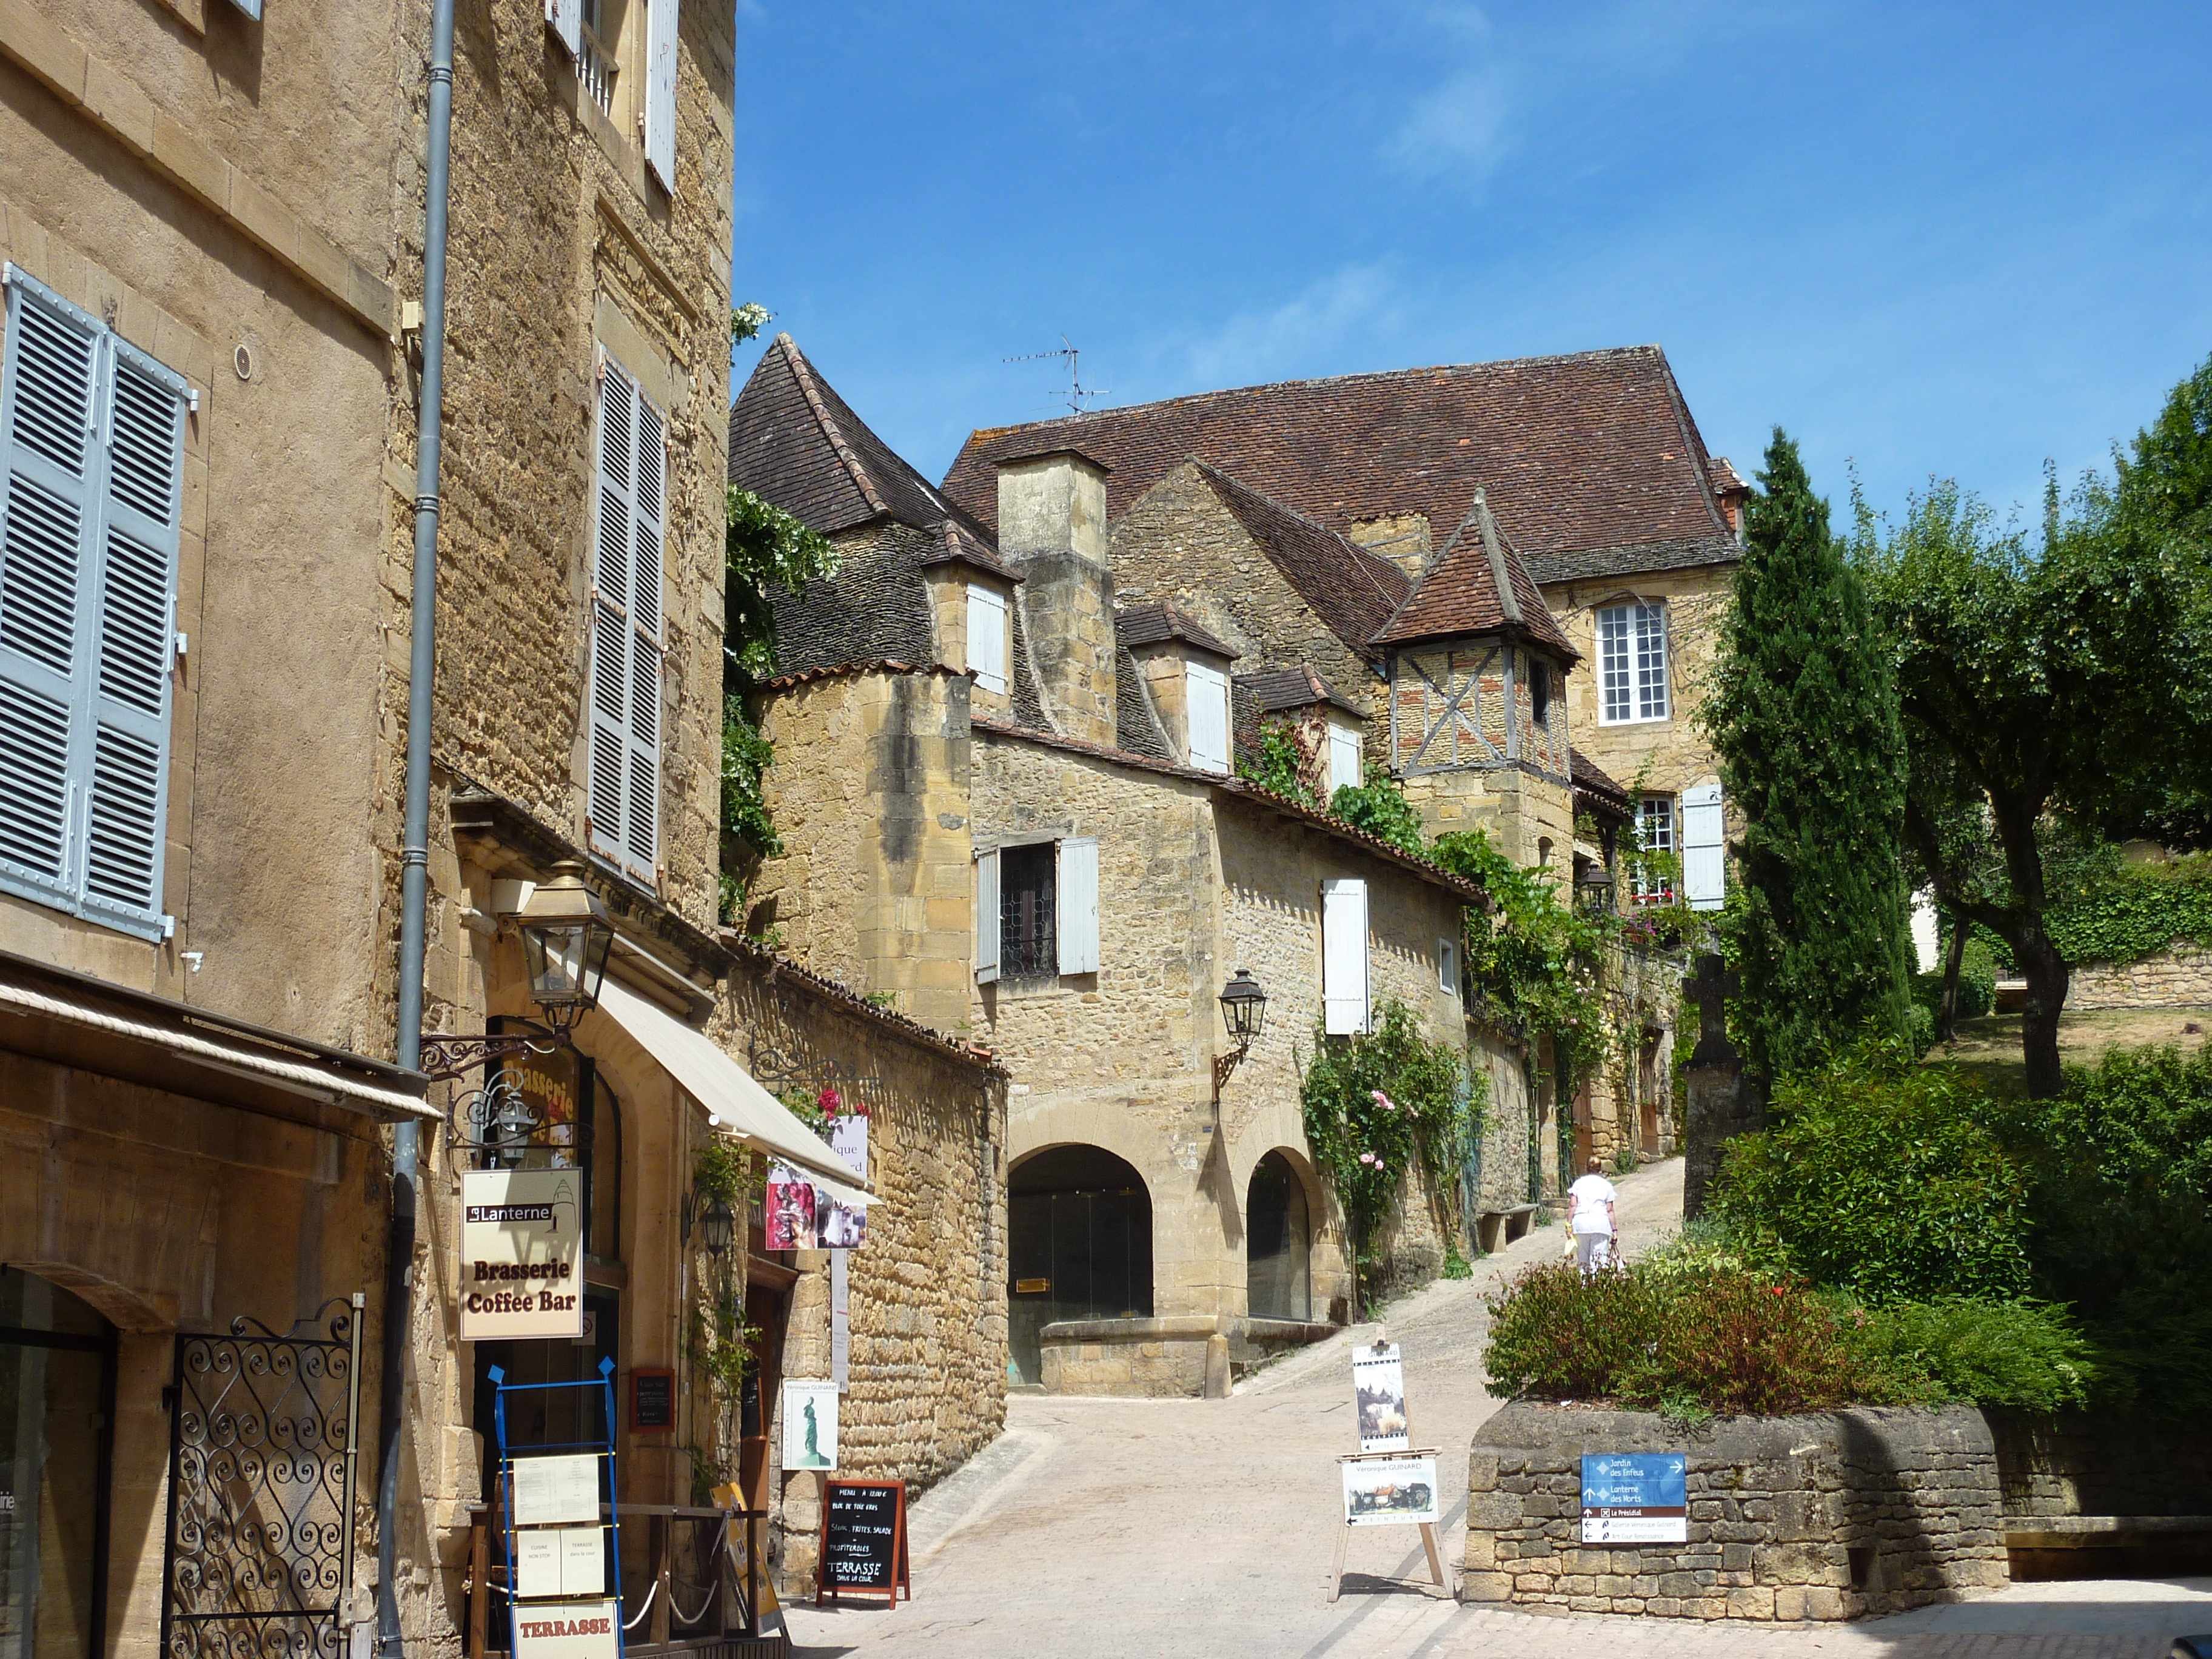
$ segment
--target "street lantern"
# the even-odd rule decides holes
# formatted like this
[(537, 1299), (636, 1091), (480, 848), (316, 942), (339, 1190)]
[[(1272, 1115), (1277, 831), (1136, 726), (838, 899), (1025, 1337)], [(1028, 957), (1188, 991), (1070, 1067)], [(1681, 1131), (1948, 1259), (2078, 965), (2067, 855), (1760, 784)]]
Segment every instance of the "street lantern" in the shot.
[(1586, 908), (1608, 911), (1613, 908), (1616, 884), (1614, 876), (1603, 866), (1593, 864), (1577, 876), (1576, 882), (1577, 894)]
[(728, 1202), (717, 1194), (702, 1200), (696, 1189), (685, 1196), (680, 1216), (682, 1237), (687, 1241), (695, 1229), (701, 1233), (703, 1248), (718, 1260), (728, 1251), (733, 1240), (735, 1217)]
[(1219, 1000), (1228, 1035), (1241, 1052), (1248, 1050), (1263, 1028), (1267, 1000), (1264, 991), (1248, 969), (1239, 969), (1224, 988)]
[(566, 860), (553, 866), (553, 878), (537, 888), (516, 919), (526, 954), (532, 998), (555, 1030), (572, 1029), (583, 1013), (597, 1006), (615, 931), (605, 906), (583, 882), (581, 864)]
[(1235, 1046), (1231, 1053), (1212, 1059), (1213, 1104), (1218, 1114), (1223, 1087), (1238, 1064), (1244, 1059), (1263, 1028), (1267, 999), (1264, 991), (1248, 969), (1239, 969), (1225, 986), (1219, 999), (1228, 1036)]
[(486, 1127), (485, 1144), (494, 1167), (520, 1168), (532, 1136), (538, 1127), (537, 1116), (517, 1090), (510, 1086), (495, 1089), (496, 1102)]

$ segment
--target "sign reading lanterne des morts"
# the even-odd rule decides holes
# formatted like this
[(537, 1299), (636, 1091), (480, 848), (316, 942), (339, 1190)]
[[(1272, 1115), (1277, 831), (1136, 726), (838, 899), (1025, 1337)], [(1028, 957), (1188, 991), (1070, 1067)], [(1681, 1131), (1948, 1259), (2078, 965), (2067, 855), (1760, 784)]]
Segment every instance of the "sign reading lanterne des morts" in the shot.
[(581, 1172), (572, 1169), (464, 1172), (459, 1334), (463, 1340), (579, 1337), (583, 1331), (583, 1300), (580, 1269)]

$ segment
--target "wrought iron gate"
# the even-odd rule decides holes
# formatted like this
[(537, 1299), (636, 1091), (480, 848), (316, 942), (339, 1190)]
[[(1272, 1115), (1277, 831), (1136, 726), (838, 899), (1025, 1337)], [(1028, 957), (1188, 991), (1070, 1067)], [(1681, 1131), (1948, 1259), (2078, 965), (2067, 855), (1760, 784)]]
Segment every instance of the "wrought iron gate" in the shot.
[(362, 1293), (332, 1300), (285, 1335), (240, 1316), (225, 1334), (179, 1334), (176, 1345), (161, 1644), (164, 1659), (338, 1659), (350, 1589)]

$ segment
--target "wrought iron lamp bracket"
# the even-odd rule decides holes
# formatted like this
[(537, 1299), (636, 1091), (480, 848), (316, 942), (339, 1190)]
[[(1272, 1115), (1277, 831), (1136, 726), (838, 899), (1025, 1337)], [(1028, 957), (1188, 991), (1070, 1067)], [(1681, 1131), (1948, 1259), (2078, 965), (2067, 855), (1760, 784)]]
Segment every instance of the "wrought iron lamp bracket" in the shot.
[(540, 1033), (455, 1035), (423, 1033), (419, 1039), (422, 1073), (431, 1081), (453, 1081), (496, 1060), (504, 1060), (526, 1054), (544, 1054), (571, 1045), (571, 1036), (564, 1027)]
[(1214, 1056), (1212, 1062), (1212, 1103), (1218, 1113), (1223, 1089), (1237, 1068), (1249, 1054), (1250, 1045), (1247, 1041), (1227, 1054)]

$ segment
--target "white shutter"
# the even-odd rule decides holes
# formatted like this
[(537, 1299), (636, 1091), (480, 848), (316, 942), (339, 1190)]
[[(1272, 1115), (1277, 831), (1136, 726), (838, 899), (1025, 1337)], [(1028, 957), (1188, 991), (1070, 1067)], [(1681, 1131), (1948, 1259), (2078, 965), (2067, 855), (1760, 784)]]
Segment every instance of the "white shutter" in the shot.
[(1717, 909), (1723, 905), (1725, 889), (1724, 817), (1721, 785), (1713, 783), (1685, 789), (1681, 795), (1681, 847), (1684, 896), (1692, 909)]
[(601, 380), (595, 558), (591, 613), (589, 822), (591, 846), (649, 884), (656, 881), (663, 513), (665, 457), (660, 415), (615, 362), (606, 361)]
[(1440, 989), (1457, 995), (1461, 988), (1458, 970), (1457, 945), (1449, 938), (1440, 938), (1437, 956)]
[(678, 0), (647, 0), (646, 64), (645, 160), (665, 189), (673, 195), (675, 181), (675, 115), (678, 58)]
[(1188, 665), (1186, 679), (1190, 764), (1196, 769), (1220, 772), (1229, 771), (1227, 678), (1221, 672), (1193, 661)]
[(1329, 783), (1331, 797), (1337, 788), (1359, 787), (1362, 781), (1363, 745), (1360, 733), (1356, 730), (1332, 724), (1329, 727)]
[(1062, 975), (1096, 973), (1099, 967), (1098, 849), (1095, 838), (1065, 839), (1058, 843), (1058, 969)]
[(975, 855), (975, 974), (978, 984), (992, 983), (1000, 978), (1000, 854), (995, 850)]
[(1364, 1032), (1369, 1018), (1367, 891), (1364, 879), (1329, 879), (1322, 883), (1322, 931), (1324, 1030), (1331, 1035)]
[(1006, 672), (1007, 627), (1005, 600), (998, 592), (978, 585), (971, 584), (967, 587), (967, 667), (976, 674), (979, 686), (1002, 696), (1008, 690)]
[(166, 824), (169, 669), (173, 634), (172, 598), (180, 514), (182, 442), (186, 388), (180, 377), (117, 340), (107, 417), (109, 451), (94, 614), (96, 656), (90, 681), (91, 763), (83, 907), (86, 915), (112, 925), (159, 927)]
[(179, 376), (117, 339), (102, 323), (9, 268), (4, 369), (0, 384), (0, 886), (144, 938), (161, 934), (174, 569), (178, 547), (185, 384)]
[(582, 0), (545, 0), (544, 8), (545, 21), (551, 26), (564, 48), (573, 59), (580, 55), (581, 47)]

